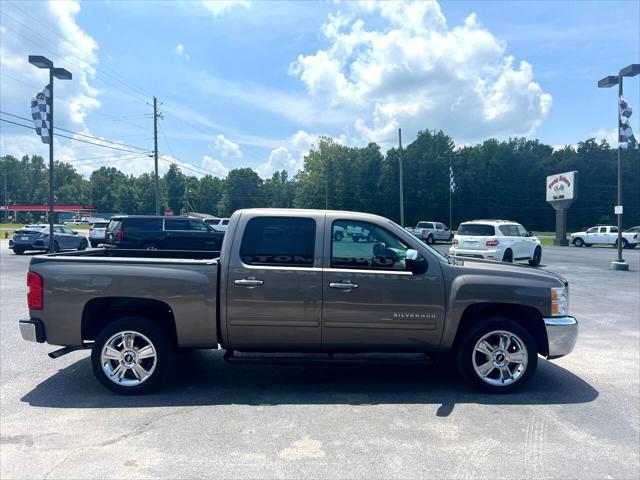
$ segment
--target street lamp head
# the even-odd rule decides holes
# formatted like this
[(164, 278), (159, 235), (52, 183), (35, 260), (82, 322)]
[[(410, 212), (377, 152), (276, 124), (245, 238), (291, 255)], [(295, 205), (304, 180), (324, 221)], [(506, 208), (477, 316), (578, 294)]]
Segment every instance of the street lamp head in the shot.
[(71, 80), (72, 78), (72, 73), (67, 70), (63, 68), (54, 68), (53, 71), (53, 76), (58, 79), (65, 80)]
[(38, 56), (30, 55), (28, 58), (29, 63), (39, 68), (52, 68), (53, 66), (53, 62), (45, 57), (43, 56)]
[(617, 76), (607, 76), (598, 81), (598, 87), (601, 88), (608, 88), (614, 86), (618, 84), (619, 80)]
[(619, 75), (625, 77), (632, 77), (637, 75), (640, 74), (640, 64), (631, 64), (626, 67), (620, 70)]

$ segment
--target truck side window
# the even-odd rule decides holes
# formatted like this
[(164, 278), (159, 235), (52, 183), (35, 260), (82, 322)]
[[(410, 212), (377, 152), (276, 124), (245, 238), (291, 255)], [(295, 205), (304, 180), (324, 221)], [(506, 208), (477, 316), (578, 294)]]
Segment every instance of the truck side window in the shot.
[(249, 220), (244, 231), (240, 251), (240, 257), (245, 264), (254, 265), (286, 266), (299, 267), (313, 267), (314, 256), (316, 223), (312, 218), (284, 217), (257, 217)]
[(383, 228), (367, 222), (346, 220), (335, 220), (332, 226), (331, 268), (344, 268), (382, 270), (406, 270), (406, 251), (410, 248), (395, 235)]

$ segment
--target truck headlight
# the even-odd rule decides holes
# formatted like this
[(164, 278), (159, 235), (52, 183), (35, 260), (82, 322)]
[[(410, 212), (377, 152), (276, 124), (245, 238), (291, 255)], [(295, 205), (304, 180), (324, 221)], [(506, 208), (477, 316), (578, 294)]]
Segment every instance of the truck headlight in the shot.
[(562, 316), (568, 314), (568, 308), (569, 304), (568, 293), (566, 287), (560, 287), (556, 288), (551, 288), (551, 312), (552, 316)]

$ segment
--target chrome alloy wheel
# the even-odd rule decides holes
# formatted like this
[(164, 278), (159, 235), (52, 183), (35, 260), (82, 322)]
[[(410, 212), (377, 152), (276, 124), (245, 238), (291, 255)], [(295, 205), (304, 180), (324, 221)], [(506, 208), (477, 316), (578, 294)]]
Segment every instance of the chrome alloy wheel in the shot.
[(111, 336), (105, 343), (101, 353), (101, 366), (106, 376), (114, 383), (122, 386), (131, 387), (139, 385), (149, 379), (154, 372), (157, 362), (157, 355), (155, 347), (147, 337), (135, 331), (122, 331)]
[(524, 341), (511, 332), (503, 330), (496, 330), (485, 334), (476, 344), (472, 354), (473, 368), (480, 379), (492, 386), (505, 386), (516, 382), (526, 371), (528, 360), (528, 353)]

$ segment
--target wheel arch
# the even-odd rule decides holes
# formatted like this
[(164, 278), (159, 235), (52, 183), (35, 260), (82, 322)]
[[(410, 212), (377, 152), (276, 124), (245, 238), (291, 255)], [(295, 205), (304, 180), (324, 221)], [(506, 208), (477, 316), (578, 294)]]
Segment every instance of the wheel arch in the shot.
[(542, 315), (536, 308), (526, 305), (498, 303), (480, 303), (467, 306), (462, 315), (460, 320), (453, 344), (453, 350), (455, 351), (464, 333), (476, 322), (481, 318), (496, 316), (504, 317), (512, 320), (518, 323), (525, 328), (533, 337), (536, 343), (538, 353), (544, 356), (548, 356), (548, 340)]
[(94, 340), (105, 327), (111, 323), (125, 317), (136, 316), (144, 317), (161, 325), (167, 333), (169, 338), (173, 345), (178, 345), (176, 325), (174, 315), (169, 305), (159, 300), (131, 297), (103, 297), (90, 300), (85, 306), (83, 310), (81, 324), (81, 335), (83, 341)]

